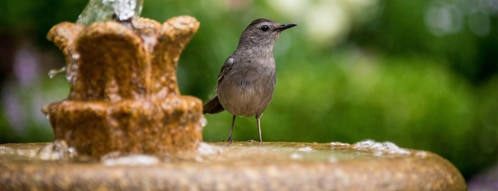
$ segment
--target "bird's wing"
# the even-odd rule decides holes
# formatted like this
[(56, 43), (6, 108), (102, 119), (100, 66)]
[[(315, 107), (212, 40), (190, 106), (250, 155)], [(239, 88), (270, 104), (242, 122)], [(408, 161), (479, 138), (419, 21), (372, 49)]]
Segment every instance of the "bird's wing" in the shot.
[[(220, 112), (224, 110), (223, 106), (221, 105), (219, 101), (218, 96), (214, 96), (216, 97), (211, 98), (208, 102), (203, 105), (203, 113), (216, 113)], [(229, 57), (225, 62), (221, 69), (221, 70), (218, 77), (218, 84), (222, 81), (224, 77), (233, 67), (234, 59), (231, 57)]]
[(234, 60), (232, 57), (229, 57), (225, 62), (221, 69), (220, 73), (219, 73), (217, 81), (218, 81), (218, 84), (222, 81), (225, 75), (233, 68)]

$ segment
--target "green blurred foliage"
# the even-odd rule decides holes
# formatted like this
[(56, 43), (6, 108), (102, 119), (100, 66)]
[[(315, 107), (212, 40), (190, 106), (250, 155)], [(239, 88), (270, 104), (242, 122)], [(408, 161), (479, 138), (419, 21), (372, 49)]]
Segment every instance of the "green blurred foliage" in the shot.
[(407, 1), (396, 0), (394, 1), (380, 1), (380, 9), (379, 14), (369, 22), (352, 31), (351, 36), (358, 44), (398, 55), (417, 55), (434, 57), (446, 59), (448, 64), (454, 72), (461, 75), (468, 80), (476, 84), (484, 83), (494, 75), (496, 75), (497, 67), (497, 44), (498, 40), (497, 19), (498, 8), (495, 1), (477, 0), (453, 0), (439, 1), (435, 0)]
[[(214, 89), (218, 73), (224, 61), (236, 47), (240, 33), (253, 18), (266, 17), (282, 22), (296, 22), (299, 26), (283, 33), (275, 46), (274, 52), (278, 67), (277, 88), (272, 101), (262, 118), (263, 140), (268, 141), (345, 142), (351, 143), (366, 139), (381, 141), (391, 141), (403, 147), (427, 150), (440, 154), (455, 164), (466, 177), (497, 162), (498, 111), (497, 30), (497, 7), (484, 6), (485, 1), (479, 0), (477, 4), (470, 0), (371, 1), (367, 4), (357, 4), (364, 1), (251, 1), (235, 0), (215, 1), (145, 0), (142, 16), (162, 22), (171, 17), (184, 14), (195, 16), (201, 23), (200, 29), (183, 52), (178, 69), (179, 84), (182, 94), (193, 95), (205, 101), (216, 93)], [(41, 3), (24, 0), (0, 1), (0, 8), (4, 12), (0, 16), (0, 33), (19, 42), (28, 39), (42, 49), (55, 52), (59, 59), (54, 63), (42, 62), (41, 77), (32, 85), (15, 85), (16, 77), (10, 75), (8, 83), (3, 82), (2, 95), (8, 94), (21, 102), (21, 109), (27, 113), (23, 129), (13, 125), (6, 109), (0, 110), (0, 142), (51, 141), (50, 127), (40, 112), (41, 105), (62, 99), (68, 94), (63, 75), (51, 80), (45, 76), (49, 69), (63, 66), (62, 54), (44, 37), (51, 26), (62, 21), (75, 21), (87, 1), (68, 1), (56, 0)], [(225, 112), (215, 115), (206, 115), (208, 123), (204, 130), (204, 140), (209, 141), (223, 141), (228, 135), (231, 119), (230, 114)], [(235, 125), (234, 138), (240, 141), (257, 140), (257, 127), (254, 117), (238, 117)], [(474, 23), (477, 14), (482, 22)], [(445, 13), (450, 15), (450, 26)], [(19, 43), (15, 43), (13, 48), (21, 47)]]

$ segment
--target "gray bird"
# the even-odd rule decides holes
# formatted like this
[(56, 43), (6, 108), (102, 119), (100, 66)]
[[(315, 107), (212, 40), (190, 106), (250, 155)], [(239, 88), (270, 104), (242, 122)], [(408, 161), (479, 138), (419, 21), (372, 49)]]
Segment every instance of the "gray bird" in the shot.
[(231, 142), (234, 124), (237, 115), (246, 116), (255, 116), (258, 125), (259, 141), (262, 142), (260, 119), (263, 112), (271, 100), (274, 90), (276, 82), (276, 67), (273, 55), (273, 46), (281, 32), (292, 27), (297, 26), (296, 24), (281, 24), (267, 19), (262, 18), (254, 20), (250, 23), (241, 35), (237, 49), (231, 56), (227, 58), (218, 77), (216, 90), (218, 94), (203, 105), (203, 113), (217, 113), (226, 110), (233, 115), (230, 132), (227, 141)]

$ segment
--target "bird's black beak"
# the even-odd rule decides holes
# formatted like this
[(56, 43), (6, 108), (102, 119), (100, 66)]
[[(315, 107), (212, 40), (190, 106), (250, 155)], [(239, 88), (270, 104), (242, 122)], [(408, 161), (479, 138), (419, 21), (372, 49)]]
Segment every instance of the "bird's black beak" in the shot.
[(274, 29), (274, 31), (283, 31), (290, 28), (297, 26), (297, 24), (281, 24), (280, 26)]

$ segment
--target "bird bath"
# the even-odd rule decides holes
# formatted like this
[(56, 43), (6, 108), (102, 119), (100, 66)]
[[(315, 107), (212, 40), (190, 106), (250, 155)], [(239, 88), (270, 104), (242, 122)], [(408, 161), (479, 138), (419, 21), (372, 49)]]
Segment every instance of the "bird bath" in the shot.
[(72, 157), (65, 147), (51, 143), (5, 144), (0, 146), (0, 188), (7, 190), (466, 190), (466, 185), (463, 178), (456, 168), (446, 160), (430, 152), (401, 149), (390, 143), (379, 143), (371, 141), (364, 141), (355, 144), (333, 143), (290, 143), (266, 142), (261, 145), (255, 142), (217, 143), (201, 143), (197, 151), (180, 152), (176, 154), (148, 155), (136, 154), (124, 156), (113, 156), (112, 153), (99, 159), (80, 157)]
[(261, 144), (252, 142), (216, 143), (203, 143), (201, 131), (205, 123), (202, 113), (202, 102), (197, 98), (180, 95), (176, 79), (176, 66), (182, 50), (198, 29), (199, 24), (194, 17), (180, 16), (168, 20), (162, 24), (152, 20), (141, 18), (120, 19), (84, 25), (64, 22), (53, 27), (47, 37), (63, 51), (67, 62), (66, 70), (70, 91), (67, 99), (47, 105), (43, 109), (49, 120), (54, 132), (54, 143), (0, 144), (0, 190), (466, 190), (466, 185), (462, 176), (451, 163), (433, 153), (400, 148), (393, 144), (365, 141), (353, 144), (337, 143), (291, 143), (265, 142)]

